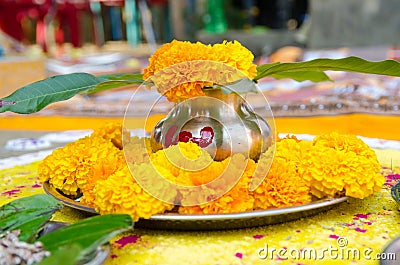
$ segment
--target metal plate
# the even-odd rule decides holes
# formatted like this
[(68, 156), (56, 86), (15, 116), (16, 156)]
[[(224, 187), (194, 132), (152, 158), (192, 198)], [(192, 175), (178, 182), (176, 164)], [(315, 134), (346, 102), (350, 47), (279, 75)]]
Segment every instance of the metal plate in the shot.
[(399, 260), (398, 257), (400, 257), (400, 237), (397, 237), (387, 245), (383, 252), (381, 254), (380, 265), (397, 265), (399, 264)]
[[(205, 214), (193, 215), (173, 213), (169, 213), (154, 215), (149, 219), (142, 219), (135, 223), (135, 227), (154, 229), (173, 230), (215, 230), (234, 229), (254, 227), (273, 224), (281, 223), (307, 217), (333, 208), (334, 206), (347, 200), (347, 197), (341, 197), (339, 198), (328, 198), (311, 202), (312, 203), (297, 206), (289, 207), (238, 213), (226, 214)], [(96, 213), (94, 209), (87, 206), (77, 201), (67, 198), (59, 192), (47, 182), (42, 185), (46, 193), (55, 198), (65, 205), (80, 210), (92, 213)]]
[(400, 211), (400, 181), (398, 182), (393, 186), (392, 185), (391, 192), (392, 197), (395, 201), (396, 202), (399, 209)]

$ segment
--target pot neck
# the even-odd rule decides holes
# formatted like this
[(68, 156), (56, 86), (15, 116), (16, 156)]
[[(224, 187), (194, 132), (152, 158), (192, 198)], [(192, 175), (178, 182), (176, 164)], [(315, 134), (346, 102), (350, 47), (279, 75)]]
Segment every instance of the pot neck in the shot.
[[(233, 109), (237, 109), (244, 101), (244, 100), (241, 96), (236, 93), (231, 93), (227, 94), (223, 92), (220, 88), (207, 88), (203, 90), (206, 97), (209, 97), (217, 99), (232, 107)], [(183, 100), (179, 102), (182, 103), (187, 100)]]

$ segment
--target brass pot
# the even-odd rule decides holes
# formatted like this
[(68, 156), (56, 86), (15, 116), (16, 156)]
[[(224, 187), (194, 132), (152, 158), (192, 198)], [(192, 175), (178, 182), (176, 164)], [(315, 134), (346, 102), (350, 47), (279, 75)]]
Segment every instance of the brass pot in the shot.
[(214, 134), (211, 143), (203, 148), (209, 152), (215, 161), (220, 161), (236, 153), (242, 153), (251, 158), (257, 160), (262, 152), (265, 152), (268, 147), (274, 143), (273, 139), (274, 135), (267, 121), (255, 113), (243, 97), (234, 92), (226, 94), (221, 88), (209, 88), (204, 90), (205, 96), (183, 100), (175, 105), (165, 118), (158, 122), (151, 134), (151, 144), (153, 151), (160, 150), (178, 142), (180, 133), (183, 132), (191, 134), (194, 139), (199, 139), (203, 136), (199, 133), (206, 127), (211, 127)]

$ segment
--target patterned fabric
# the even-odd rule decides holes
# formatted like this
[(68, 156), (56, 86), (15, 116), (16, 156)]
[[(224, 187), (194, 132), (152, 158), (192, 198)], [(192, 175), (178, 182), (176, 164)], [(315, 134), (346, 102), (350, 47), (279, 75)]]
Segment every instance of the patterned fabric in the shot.
[[(399, 225), (400, 219), (398, 207), (390, 195), (390, 187), (400, 180), (400, 151), (375, 149), (382, 167), (382, 172), (387, 181), (383, 189), (374, 195), (363, 200), (351, 199), (326, 212), (307, 218), (285, 223), (261, 227), (235, 230), (217, 231), (197, 231), (187, 232), (135, 229), (112, 240), (112, 252), (106, 264), (118, 265), (131, 264), (262, 264), (335, 264), (354, 264), (351, 260), (355, 258), (356, 263), (365, 264), (378, 264), (377, 255), (382, 252), (385, 247), (400, 234)], [(27, 164), (0, 170), (0, 205), (4, 204), (15, 199), (43, 192), (36, 173), (38, 162)], [(55, 214), (54, 219), (59, 221), (74, 222), (85, 217), (85, 213), (66, 207)], [(271, 253), (275, 254), (271, 261)]]

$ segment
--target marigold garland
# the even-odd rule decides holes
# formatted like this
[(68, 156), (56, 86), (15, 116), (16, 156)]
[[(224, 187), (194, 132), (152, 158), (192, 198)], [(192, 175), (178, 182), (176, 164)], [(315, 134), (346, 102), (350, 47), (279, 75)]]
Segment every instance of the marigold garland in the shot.
[[(149, 138), (131, 137), (122, 150), (118, 149), (122, 139), (123, 130), (120, 124), (108, 124), (96, 130), (91, 136), (85, 137), (56, 150), (39, 164), (38, 174), (41, 181), (49, 181), (53, 186), (69, 196), (78, 196), (82, 194), (81, 202), (93, 207), (100, 213), (130, 213), (135, 220), (174, 209), (174, 205), (160, 201), (149, 194), (138, 184), (133, 176), (148, 176), (150, 182), (154, 173), (180, 185), (199, 186), (211, 183), (222, 174), (227, 177), (216, 183), (209, 191), (209, 201), (195, 206), (179, 206), (178, 212), (184, 214), (234, 213), (262, 209), (285, 207), (309, 203), (313, 196), (319, 198), (343, 195), (358, 198), (364, 198), (379, 190), (384, 182), (384, 178), (380, 173), (380, 166), (374, 151), (360, 139), (354, 136), (335, 133), (321, 135), (315, 138), (313, 142), (302, 141), (291, 135), (277, 141), (273, 162), (268, 172), (267, 165), (271, 155), (267, 152), (261, 155), (257, 163), (241, 154), (236, 154), (222, 161), (214, 161), (208, 153), (193, 142), (182, 142), (151, 154)], [(169, 197), (170, 201), (179, 200), (196, 200), (197, 193), (178, 194), (161, 185), (154, 185), (163, 196)], [(218, 192), (230, 182), (241, 169), (240, 179), (227, 193), (217, 198)], [(265, 178), (257, 189), (250, 193), (249, 186), (253, 178)]]
[(43, 182), (47, 181), (65, 194), (74, 196), (79, 193), (83, 193), (82, 202), (92, 206), (94, 198), (93, 195), (93, 190), (95, 183), (99, 180), (105, 179), (118, 170), (121, 166), (125, 164), (124, 153), (120, 150), (122, 147), (122, 134), (128, 132), (122, 129), (121, 123), (108, 123), (97, 129), (89, 136), (68, 144), (65, 147), (57, 149), (40, 163), (38, 169), (39, 178)]
[[(42, 182), (48, 181), (56, 188), (60, 190), (67, 195), (77, 195), (80, 189), (85, 189), (86, 185), (90, 186), (99, 179), (107, 178), (109, 176), (96, 173), (101, 173), (111, 172), (116, 168), (111, 164), (120, 165), (124, 163), (123, 153), (118, 148), (114, 146), (112, 142), (96, 136), (86, 137), (75, 142), (67, 144), (65, 147), (57, 149), (40, 163), (38, 167), (38, 173), (39, 177)], [(100, 170), (95, 168), (106, 162), (104, 168)]]
[(123, 139), (128, 140), (129, 140), (130, 136), (130, 132), (123, 128), (122, 124), (120, 123), (108, 122), (110, 123), (107, 123), (103, 126), (95, 130), (92, 134), (92, 136), (95, 136), (103, 138), (107, 140), (110, 140), (114, 145), (120, 149), (124, 148), (123, 147)]
[[(238, 213), (253, 210), (254, 204), (254, 198), (248, 188), (251, 181), (251, 177), (255, 168), (255, 163), (252, 159), (247, 159), (241, 154), (236, 154), (231, 157), (233, 158), (228, 158), (221, 162), (214, 161), (212, 165), (223, 165), (221, 169), (229, 169), (223, 177), (230, 180), (231, 176), (234, 180), (236, 172), (240, 172), (238, 165), (243, 165), (244, 162), (246, 166), (237, 184), (229, 191), (227, 193), (216, 199), (207, 203), (193, 206), (179, 206), (179, 213), (186, 214), (206, 214), (229, 213)], [(211, 174), (213, 179), (221, 173), (219, 170), (215, 171), (215, 167), (204, 173)], [(193, 183), (203, 184), (202, 181), (198, 181), (198, 178), (203, 179), (204, 174), (195, 174), (199, 177), (194, 179)], [(217, 187), (214, 187), (209, 191), (218, 193)], [(232, 163), (233, 167), (227, 168), (228, 163)], [(184, 198), (186, 197), (194, 196), (191, 194), (185, 194)], [(215, 194), (211, 193), (210, 196), (211, 196), (210, 200), (215, 199), (211, 197)], [(227, 185), (227, 184), (223, 182), (221, 183)]]
[[(173, 204), (165, 203), (152, 196), (143, 190), (131, 175), (128, 167), (124, 166), (122, 169), (116, 172), (107, 179), (98, 181), (96, 184), (94, 193), (95, 197), (94, 203), (96, 211), (102, 214), (117, 213), (121, 213), (130, 214), (136, 222), (139, 218), (149, 218), (153, 215), (165, 212), (174, 208)], [(175, 197), (175, 194), (171, 193), (170, 196)]]
[[(254, 55), (237, 41), (231, 42), (224, 41), (223, 43), (212, 45), (206, 45), (199, 42), (195, 43), (175, 40), (169, 43), (164, 44), (161, 48), (157, 49), (149, 59), (149, 65), (144, 70), (143, 78), (152, 81), (159, 81), (160, 92), (172, 102), (177, 102), (181, 99), (204, 95), (203, 87), (213, 85), (213, 83), (208, 81), (214, 79), (202, 78), (217, 74), (213, 70), (209, 71), (208, 67), (201, 67), (202, 62), (199, 62), (200, 65), (196, 67), (186, 67), (183, 63), (206, 60), (221, 63), (234, 69), (251, 79), (257, 75), (256, 64), (253, 63)], [(161, 81), (152, 79), (158, 72), (168, 69), (168, 74), (159, 75), (164, 77)], [(184, 82), (189, 78), (196, 81), (190, 82)], [(218, 74), (220, 76), (229, 76), (233, 73), (229, 73), (225, 75)], [(173, 65), (177, 66), (172, 69), (167, 68)], [(227, 68), (217, 70), (228, 71)], [(167, 89), (161, 88), (167, 84)], [(167, 82), (171, 80), (174, 82)]]
[(303, 178), (310, 183), (311, 189), (311, 193), (319, 198), (326, 196), (332, 196), (343, 193), (348, 196), (362, 199), (372, 194), (380, 189), (384, 183), (384, 178), (380, 171), (381, 168), (376, 155), (374, 151), (367, 146), (362, 140), (352, 135), (342, 135), (335, 132), (316, 137), (313, 142), (313, 147), (303, 161), (300, 168), (300, 173)]
[[(283, 139), (277, 143), (273, 162), (269, 171), (263, 182), (261, 184), (254, 192), (254, 199), (255, 197), (254, 208), (258, 209), (278, 208), (304, 204), (311, 202), (310, 186), (308, 184), (298, 173), (298, 166), (301, 160), (301, 156), (303, 152), (308, 152), (309, 145), (305, 142), (298, 142), (293, 139)], [(258, 170), (265, 172), (264, 168), (268, 165), (268, 155), (262, 154), (258, 162)]]

